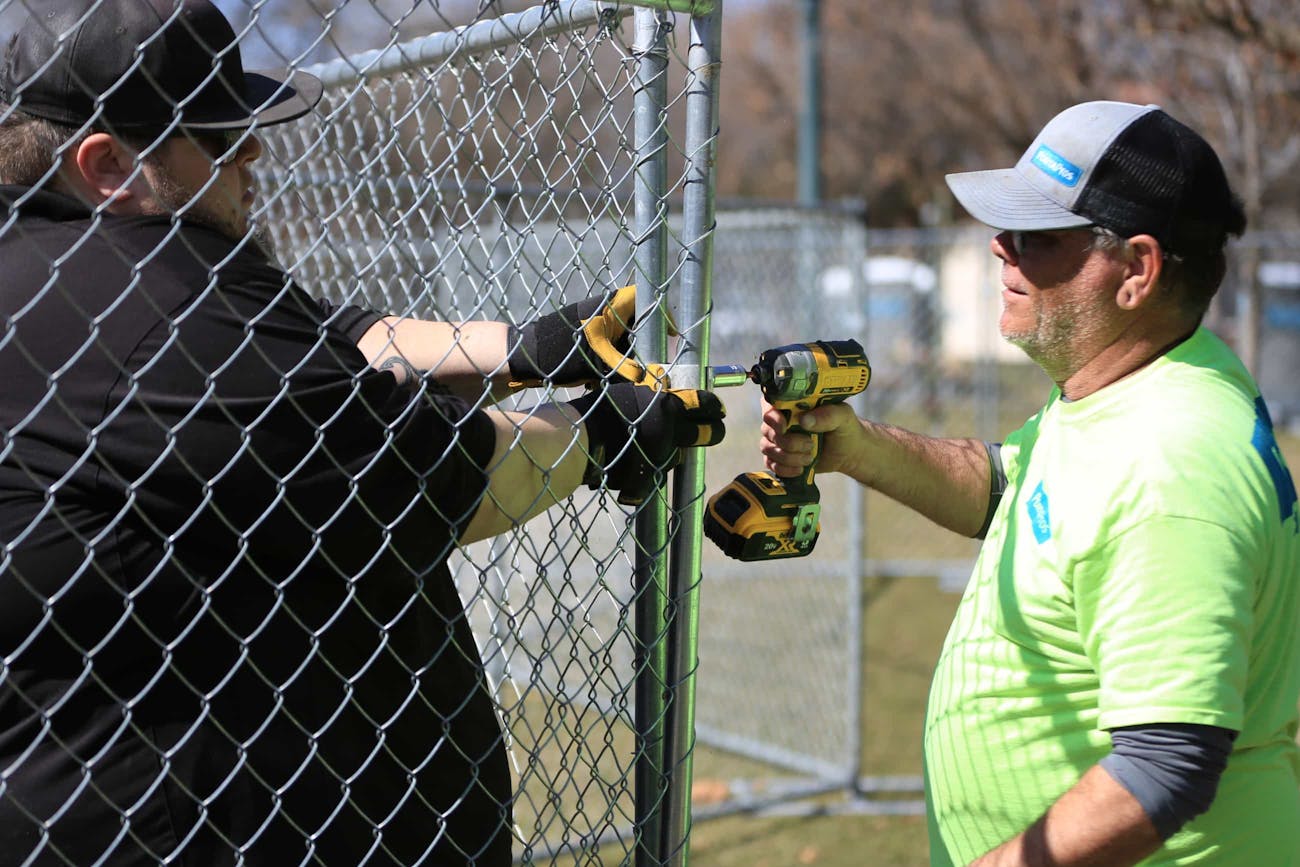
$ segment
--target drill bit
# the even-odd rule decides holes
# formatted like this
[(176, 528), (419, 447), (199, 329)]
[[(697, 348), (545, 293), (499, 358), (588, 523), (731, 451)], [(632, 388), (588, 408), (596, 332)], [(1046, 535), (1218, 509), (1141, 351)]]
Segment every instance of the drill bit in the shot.
[(730, 364), (728, 365), (718, 365), (708, 368), (709, 380), (705, 387), (709, 388), (718, 388), (742, 385), (754, 378), (752, 371), (740, 365)]

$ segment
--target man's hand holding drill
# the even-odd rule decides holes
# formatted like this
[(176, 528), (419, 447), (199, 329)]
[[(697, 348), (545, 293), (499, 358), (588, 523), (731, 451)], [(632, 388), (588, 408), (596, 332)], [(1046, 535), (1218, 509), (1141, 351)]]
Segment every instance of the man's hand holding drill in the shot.
[[(848, 404), (831, 404), (799, 412), (787, 421), (785, 414), (765, 402), (760, 447), (767, 469), (778, 477), (786, 478), (800, 475), (814, 460), (812, 433), (823, 435), (816, 458), (818, 473), (840, 472), (852, 474), (851, 468), (860, 460), (857, 456), (865, 441), (866, 435), (861, 421)], [(799, 426), (799, 432), (785, 432), (788, 425)]]

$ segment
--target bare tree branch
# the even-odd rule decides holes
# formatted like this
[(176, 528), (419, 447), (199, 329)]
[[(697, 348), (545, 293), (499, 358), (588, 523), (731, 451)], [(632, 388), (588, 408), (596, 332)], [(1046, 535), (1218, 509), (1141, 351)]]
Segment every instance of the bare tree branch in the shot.
[(1259, 14), (1248, 0), (1146, 0), (1152, 8), (1178, 13), (1193, 23), (1209, 24), (1230, 34), (1240, 40), (1253, 42), (1276, 54), (1288, 63), (1300, 63), (1300, 20), (1291, 12), (1292, 17), (1288, 18), (1284, 15), (1267, 16)]

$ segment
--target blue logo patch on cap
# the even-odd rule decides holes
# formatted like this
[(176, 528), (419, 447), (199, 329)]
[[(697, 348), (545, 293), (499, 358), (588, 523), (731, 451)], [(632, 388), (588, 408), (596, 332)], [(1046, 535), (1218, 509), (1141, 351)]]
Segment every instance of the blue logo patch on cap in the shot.
[(1065, 186), (1073, 189), (1078, 183), (1084, 171), (1066, 159), (1046, 145), (1040, 145), (1032, 158), (1032, 163), (1049, 176)]

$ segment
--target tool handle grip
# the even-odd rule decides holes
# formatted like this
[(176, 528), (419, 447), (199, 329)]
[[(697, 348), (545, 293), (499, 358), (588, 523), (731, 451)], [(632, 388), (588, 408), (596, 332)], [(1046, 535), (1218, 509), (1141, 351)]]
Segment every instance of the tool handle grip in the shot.
[(820, 454), (822, 434), (809, 432), (794, 424), (789, 424), (791, 413), (786, 410), (785, 414), (787, 421), (787, 432), (804, 433), (810, 436), (812, 448), (812, 460), (799, 475), (782, 479), (788, 493), (797, 495), (805, 491), (815, 490), (814, 478), (817, 459)]

